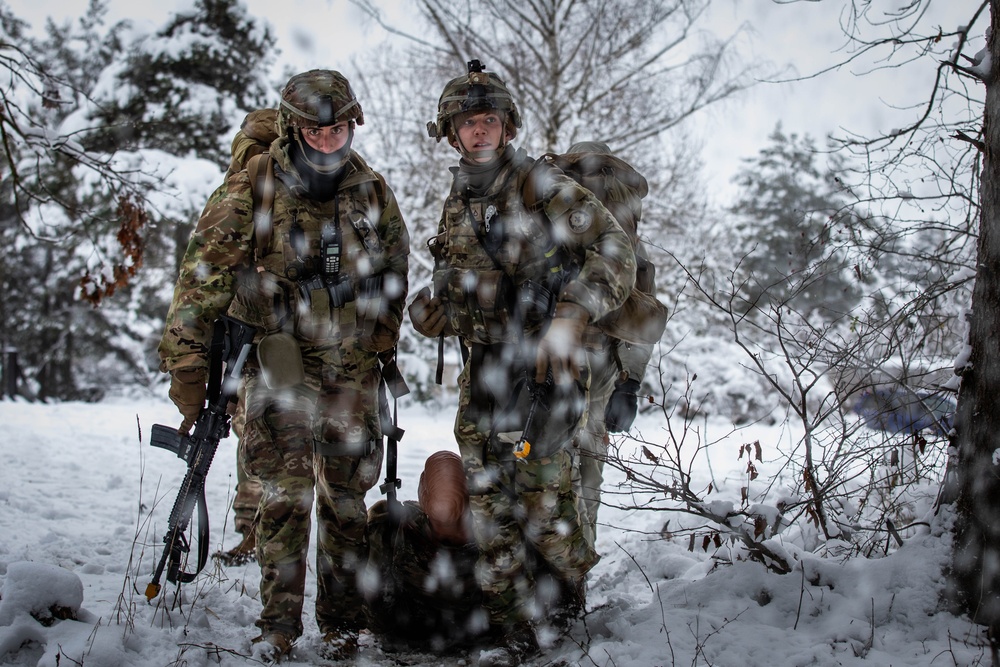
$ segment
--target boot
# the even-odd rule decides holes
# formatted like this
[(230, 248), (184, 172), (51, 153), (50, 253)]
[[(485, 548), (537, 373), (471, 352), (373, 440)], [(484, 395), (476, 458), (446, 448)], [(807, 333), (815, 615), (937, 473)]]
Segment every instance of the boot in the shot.
[(291, 654), (294, 638), (281, 632), (268, 632), (252, 639), (251, 642), (254, 654), (259, 655), (259, 657), (272, 663), (278, 663)]
[(359, 646), (359, 631), (346, 629), (331, 630), (324, 632), (322, 639), (322, 645), (317, 652), (325, 659), (337, 661), (351, 659), (357, 655)]
[(220, 551), (213, 554), (213, 558), (215, 558), (225, 566), (239, 566), (256, 560), (255, 552), (256, 544), (256, 531), (252, 529), (246, 532), (241, 542), (230, 550), (224, 552)]
[(582, 578), (575, 581), (564, 580), (560, 582), (560, 597), (552, 615), (553, 623), (557, 628), (566, 629), (585, 613), (586, 605), (586, 580)]
[(508, 628), (494, 648), (485, 649), (480, 652), (478, 663), (478, 667), (520, 667), (528, 659), (538, 654), (540, 650), (533, 626), (527, 622), (522, 622)]

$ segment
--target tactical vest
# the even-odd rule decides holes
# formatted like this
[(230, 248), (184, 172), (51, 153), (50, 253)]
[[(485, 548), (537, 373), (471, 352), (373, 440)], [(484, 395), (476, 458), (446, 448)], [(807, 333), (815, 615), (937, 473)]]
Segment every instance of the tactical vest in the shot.
[(255, 264), (240, 280), (229, 314), (261, 329), (264, 334), (285, 330), (306, 344), (333, 344), (355, 336), (369, 335), (374, 327), (381, 304), (381, 273), (385, 267), (384, 251), (376, 226), (382, 213), (372, 194), (381, 184), (369, 167), (352, 153), (348, 173), (334, 199), (327, 202), (317, 202), (294, 194), (280, 176), (275, 179), (269, 235), (255, 235)]
[[(556, 294), (541, 296), (539, 291), (552, 284), (553, 272), (567, 269), (564, 258), (553, 242), (549, 227), (540, 213), (527, 210), (522, 192), (524, 183), (535, 163), (519, 150), (510, 164), (502, 168), (485, 197), (468, 197), (456, 177), (443, 211), (443, 231), (427, 243), (436, 261), (433, 279), (435, 294), (441, 296), (452, 331), (473, 343), (488, 344), (515, 341), (540, 329), (545, 316), (541, 311), (554, 304)], [(545, 297), (551, 297), (552, 304), (539, 303)]]

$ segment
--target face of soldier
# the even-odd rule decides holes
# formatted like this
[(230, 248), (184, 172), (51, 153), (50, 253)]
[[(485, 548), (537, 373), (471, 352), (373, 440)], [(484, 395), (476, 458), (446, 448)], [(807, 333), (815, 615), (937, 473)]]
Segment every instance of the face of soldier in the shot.
[(499, 147), (505, 131), (503, 118), (495, 112), (488, 111), (473, 114), (457, 119), (455, 131), (462, 146), (468, 154), (475, 156), (476, 162), (489, 162), (493, 157), (494, 153)]
[(349, 123), (345, 121), (331, 126), (302, 128), (301, 132), (304, 140), (311, 148), (325, 154), (331, 154), (342, 148), (346, 143), (349, 137)]

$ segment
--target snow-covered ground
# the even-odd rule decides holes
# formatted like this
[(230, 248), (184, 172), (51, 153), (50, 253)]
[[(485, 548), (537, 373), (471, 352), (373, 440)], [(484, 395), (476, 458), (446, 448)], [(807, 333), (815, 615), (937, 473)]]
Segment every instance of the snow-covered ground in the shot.
[[(185, 465), (171, 453), (147, 445), (152, 423), (175, 424), (180, 418), (165, 397), (116, 399), (97, 404), (0, 402), (0, 664), (22, 666), (189, 666), (260, 664), (248, 647), (259, 608), (256, 564), (226, 569), (211, 565), (176, 597), (173, 585), (150, 604), (143, 593), (159, 557), (162, 535)], [(726, 566), (699, 548), (689, 552), (689, 539), (665, 539), (661, 530), (668, 517), (661, 512), (604, 508), (598, 546), (603, 558), (590, 575), (587, 615), (564, 637), (548, 637), (547, 652), (532, 664), (749, 667), (955, 665), (990, 664), (981, 629), (938, 608), (943, 568), (948, 556), (948, 532), (939, 517), (925, 517), (932, 527), (908, 539), (903, 547), (884, 559), (817, 557), (788, 542), (782, 546), (808, 564), (789, 575), (776, 575), (749, 561)], [(421, 406), (406, 406), (398, 418), (406, 434), (400, 446), (401, 498), (415, 498), (417, 476), (427, 455), (438, 449), (454, 449), (451, 410), (431, 414)], [(213, 548), (235, 544), (229, 509), (234, 479), (235, 440), (221, 445), (208, 481)], [(311, 618), (314, 581), (307, 581), (306, 632), (295, 648), (290, 665), (322, 664), (316, 653), (319, 637)], [(739, 501), (740, 472), (711, 461), (719, 498)], [(774, 442), (783, 437), (778, 428), (756, 427), (733, 436), (732, 452), (743, 442)], [(398, 664), (367, 637), (356, 665)], [(413, 665), (472, 665), (464, 656), (425, 656), (396, 656)], [(34, 618), (53, 605), (79, 610), (76, 619), (42, 623)], [(655, 416), (641, 415), (635, 426), (654, 441), (662, 428)], [(623, 482), (621, 474), (608, 471), (607, 489)]]

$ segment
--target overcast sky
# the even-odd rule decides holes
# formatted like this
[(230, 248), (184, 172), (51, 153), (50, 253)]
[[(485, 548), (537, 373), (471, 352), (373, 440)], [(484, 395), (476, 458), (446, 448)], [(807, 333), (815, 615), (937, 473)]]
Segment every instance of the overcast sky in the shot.
[[(751, 157), (760, 149), (779, 120), (785, 131), (811, 135), (820, 140), (830, 133), (843, 134), (848, 131), (866, 133), (894, 128), (912, 113), (893, 112), (889, 105), (909, 105), (915, 101), (911, 94), (925, 85), (935, 63), (924, 59), (919, 68), (893, 69), (859, 77), (859, 66), (846, 67), (813, 80), (779, 84), (764, 82), (732, 101), (705, 112), (688, 131), (704, 137), (704, 161), (713, 189), (726, 190), (742, 158)], [(845, 40), (840, 27), (840, 17), (847, 0), (715, 0), (711, 10), (711, 20), (704, 25), (726, 36), (742, 25), (750, 29), (740, 46), (747, 59), (766, 59), (778, 67), (790, 67), (800, 75), (808, 75), (834, 63), (842, 56)], [(268, 19), (276, 31), (282, 62), (299, 71), (319, 66), (345, 67), (350, 56), (380, 42), (385, 34), (347, 0), (245, 0), (252, 14)], [(77, 17), (84, 13), (88, 0), (58, 0), (42, 3), (32, 0), (8, 0), (16, 13), (40, 29), (46, 16)], [(110, 0), (112, 18), (150, 19), (160, 24), (170, 10), (189, 5), (192, 0), (163, 0), (157, 3), (136, 3), (131, 0)], [(930, 5), (944, 29), (952, 29), (970, 16), (980, 0), (937, 0)], [(880, 11), (888, 11), (910, 0), (879, 0), (873, 4)], [(380, 0), (389, 12), (406, 4), (392, 0)], [(986, 44), (981, 34), (972, 43), (975, 50)]]

